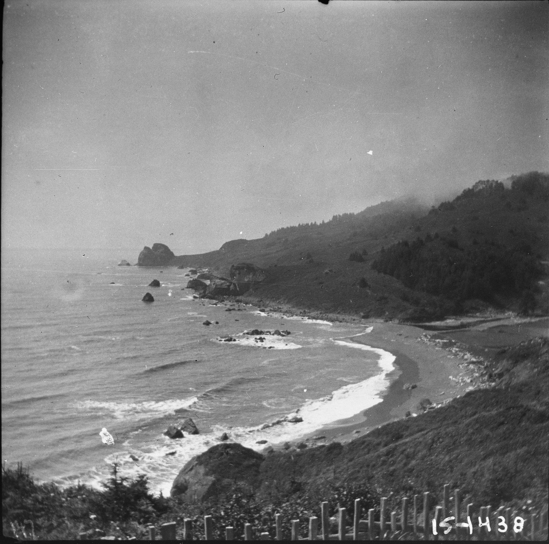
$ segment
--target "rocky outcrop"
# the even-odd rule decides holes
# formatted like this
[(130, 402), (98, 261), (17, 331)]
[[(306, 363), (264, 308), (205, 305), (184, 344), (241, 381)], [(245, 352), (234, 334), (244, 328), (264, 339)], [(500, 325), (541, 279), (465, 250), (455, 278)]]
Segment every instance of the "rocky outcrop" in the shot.
[(149, 287), (160, 287), (161, 284), (160, 284), (159, 280), (155, 279), (149, 284)]
[(125, 260), (123, 260), (117, 265), (120, 266), (131, 266), (129, 262)]
[(150, 293), (146, 293), (142, 299), (143, 302), (154, 302), (154, 298)]
[(262, 269), (250, 263), (239, 263), (230, 267), (230, 279), (238, 283), (250, 283), (261, 282), (266, 279), (266, 272)]
[(271, 331), (265, 330), (255, 329), (251, 329), (253, 330), (247, 330), (242, 334), (251, 335), (266, 335), (283, 336), (287, 336), (291, 334), (291, 332), (287, 330), (280, 331), (280, 330)]
[(235, 285), (231, 282), (227, 280), (221, 279), (214, 279), (216, 280), (211, 280), (209, 284), (206, 289), (206, 295), (211, 297), (222, 296), (227, 296), (240, 294)]
[(160, 243), (154, 243), (151, 249), (146, 245), (139, 255), (138, 260), (138, 266), (164, 266), (169, 264), (175, 256), (168, 246)]
[(264, 460), (263, 456), (255, 451), (235, 443), (223, 443), (214, 446), (202, 454), (190, 460), (182, 469), (174, 481), (171, 490), (171, 497), (181, 496), (187, 503), (200, 502), (234, 490), (235, 484), (245, 489), (253, 489), (257, 484), (261, 464)]
[(192, 435), (199, 434), (199, 430), (194, 422), (191, 418), (187, 418), (181, 422), (178, 423), (178, 427), (180, 430)]
[(170, 425), (166, 431), (163, 434), (171, 439), (175, 439), (184, 438), (184, 435), (180, 428), (179, 428), (175, 425)]
[(206, 283), (198, 279), (192, 279), (188, 282), (186, 287), (202, 293), (206, 291), (207, 285)]
[(435, 407), (430, 399), (424, 398), (418, 403), (417, 408), (419, 412), (424, 412), (434, 408)]

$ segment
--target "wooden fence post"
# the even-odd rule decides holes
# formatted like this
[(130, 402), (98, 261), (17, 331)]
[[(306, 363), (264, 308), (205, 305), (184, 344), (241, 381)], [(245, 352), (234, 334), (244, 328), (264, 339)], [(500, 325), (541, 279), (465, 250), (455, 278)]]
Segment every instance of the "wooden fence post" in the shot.
[[(472, 511), (473, 507), (473, 503), (469, 503), (467, 506), (466, 512), (467, 516), (467, 520), (468, 524), (470, 520), (471, 524), (472, 524), (473, 513)], [(466, 531), (466, 539), (469, 540), (472, 538), (472, 533), (469, 527)]]
[(448, 517), (449, 509), (449, 484), (445, 484), (443, 487), (443, 493), (442, 514), (442, 519), (444, 519)]
[(230, 541), (230, 540), (234, 540), (234, 528), (230, 526), (229, 526), (225, 528), (225, 540)]
[(386, 504), (387, 498), (382, 496), (381, 500), (380, 509), (380, 540), (383, 540), (385, 537), (385, 524)]
[(454, 491), (454, 502), (455, 500), (454, 509), (455, 522), (456, 530), (455, 528), (456, 534), (456, 538), (460, 539), (459, 538), (460, 534), (460, 528), (456, 525), (461, 522), (460, 521), (461, 514), (460, 509), (460, 491), (461, 490), (457, 489)]
[(260, 540), (271, 540), (271, 538), (269, 532), (262, 532), (260, 535), (259, 541)]
[(413, 531), (414, 535), (417, 535), (417, 520), (418, 500), (418, 496), (414, 494), (413, 507)]
[(299, 540), (299, 520), (292, 520), (291, 523), (291, 540)]
[(544, 510), (541, 515), (540, 518), (540, 529), (541, 537), (543, 537), (543, 535), (548, 527), (548, 511)]
[(253, 540), (252, 535), (252, 525), (249, 523), (245, 523), (244, 528), (244, 536), (245, 540), (249, 541)]
[(313, 516), (314, 517), (310, 517), (309, 522), (309, 539), (310, 541), (315, 540), (317, 539), (318, 527), (318, 518)]
[(346, 522), (346, 509), (344, 508), (339, 508), (339, 525), (338, 536), (339, 540), (345, 540), (346, 528), (345, 530)]
[(485, 512), (488, 525), (487, 528), (487, 533), (488, 539), (492, 539), (491, 533), (493, 530), (493, 517), (492, 510), (491, 506), (487, 506)]
[(153, 540), (153, 542), (156, 538), (156, 529), (154, 525), (150, 525), (148, 529), (149, 535), (149, 540)]
[(402, 501), (401, 523), (402, 530), (403, 534), (408, 532), (408, 502), (409, 500), (406, 496)]
[[(370, 540), (374, 540), (375, 536), (375, 523), (374, 519), (375, 511), (372, 507), (368, 512), (368, 532), (369, 538)], [(380, 539), (382, 538), (380, 534)]]
[(174, 522), (169, 522), (171, 523), (166, 523), (162, 524), (160, 528), (161, 538), (163, 540), (176, 540), (176, 523)]
[(532, 513), (530, 517), (531, 519), (531, 537), (532, 541), (535, 540), (535, 533), (536, 535), (535, 526), (535, 521), (536, 516), (535, 513)]
[(429, 541), (429, 534), (431, 530), (430, 523), (429, 509), (430, 507), (430, 496), (429, 492), (424, 492), (423, 508), (424, 522), (424, 539)]
[(213, 538), (213, 527), (212, 516), (207, 514), (204, 518), (204, 529), (205, 539), (208, 540), (212, 540)]
[(276, 514), (275, 516), (276, 530), (276, 540), (283, 540), (282, 521), (282, 515), (280, 514)]
[(184, 519), (184, 531), (183, 540), (191, 540), (193, 539), (192, 532), (192, 520), (190, 519)]
[(486, 515), (486, 507), (482, 506), (483, 507), (480, 507), (478, 522), (479, 530), (479, 536), (482, 540), (486, 540), (486, 528), (483, 524), (481, 527), (481, 523), (485, 523)]
[(507, 526), (507, 535), (506, 539), (507, 539), (511, 540), (512, 530), (510, 518), (511, 518), (511, 509), (512, 508), (508, 507), (505, 510), (504, 516), (505, 518), (505, 522)]
[(433, 520), (433, 526), (434, 540), (440, 540), (439, 536), (440, 532), (440, 525), (443, 508), (442, 506), (436, 506), (435, 510), (435, 514)]
[(359, 538), (359, 525), (361, 513), (361, 506), (360, 499), (355, 499), (354, 504), (354, 510), (353, 533), (353, 540), (358, 540)]
[(323, 540), (329, 540), (330, 527), (329, 526), (328, 502), (322, 502), (321, 505), (322, 528), (322, 536)]
[(397, 531), (397, 515), (396, 511), (392, 511), (390, 517), (391, 529), (392, 537)]
[(494, 514), (494, 528), (495, 538), (496, 540), (500, 540), (502, 539), (502, 535), (498, 530), (499, 517), (503, 517), (504, 507), (500, 506), (496, 512)]

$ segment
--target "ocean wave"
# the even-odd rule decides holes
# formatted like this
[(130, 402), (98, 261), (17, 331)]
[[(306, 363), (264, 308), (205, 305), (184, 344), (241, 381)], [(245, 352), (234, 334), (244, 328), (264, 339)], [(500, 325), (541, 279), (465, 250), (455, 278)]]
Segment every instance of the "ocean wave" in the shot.
[(44, 395), (33, 397), (25, 397), (16, 399), (16, 400), (4, 402), (2, 403), (3, 409), (9, 407), (14, 407), (20, 405), (27, 405), (32, 402), (49, 401), (56, 399), (62, 398), (66, 396), (65, 394), (55, 394), (53, 395)]
[(116, 419), (141, 419), (153, 417), (160, 417), (172, 414), (176, 414), (179, 411), (188, 409), (198, 400), (196, 396), (188, 399), (172, 399), (164, 401), (148, 401), (132, 403), (130, 402), (100, 401), (89, 400), (79, 401), (75, 403), (75, 407), (79, 410), (89, 412), (95, 412), (101, 414), (109, 414)]
[(117, 341), (121, 340), (121, 336), (110, 336), (98, 334), (96, 335), (82, 335), (80, 336), (82, 344), (87, 344), (100, 342), (107, 341)]
[(212, 397), (235, 392), (241, 392), (243, 387), (250, 385), (250, 386), (255, 382), (264, 381), (264, 376), (247, 376), (240, 376), (231, 378), (223, 384), (212, 388), (198, 396), (200, 397), (208, 396)]
[(199, 360), (187, 360), (185, 361), (181, 361), (169, 363), (161, 365), (154, 367), (148, 368), (141, 373), (153, 373), (173, 369), (177, 367), (200, 362)]
[(279, 397), (275, 398), (268, 399), (262, 402), (263, 405), (268, 408), (278, 410), (282, 410), (286, 409), (293, 400), (295, 403), (295, 399), (289, 399), (291, 398), (285, 397)]
[(329, 321), (311, 318), (305, 316), (289, 315), (284, 314), (279, 312), (264, 312), (259, 310), (251, 311), (252, 314), (257, 315), (264, 317), (268, 317), (280, 319), (297, 321), (314, 324), (318, 324), (330, 326), (333, 326), (333, 323)]
[[(255, 427), (214, 425), (211, 431), (197, 435), (186, 435), (184, 440), (171, 440), (161, 434), (155, 441), (135, 447), (131, 435), (123, 444), (125, 451), (111, 452), (104, 460), (109, 464), (118, 462), (121, 475), (133, 478), (141, 474), (148, 477), (152, 492), (168, 495), (173, 481), (185, 463), (214, 445), (220, 443), (219, 438), (224, 431), (229, 435), (229, 440), (259, 451), (271, 445), (280, 445), (287, 441), (292, 441), (354, 416), (381, 401), (383, 393), (389, 385), (387, 374), (393, 370), (394, 356), (386, 351), (343, 340), (333, 340), (337, 345), (374, 352), (379, 356), (378, 362), (381, 372), (377, 375), (358, 383), (346, 385), (321, 398), (306, 401), (297, 410)], [(131, 404), (85, 401), (80, 405), (87, 410), (103, 410), (121, 415), (134, 414), (148, 416), (152, 413), (165, 415), (171, 409), (193, 406), (193, 411), (200, 410), (209, 411), (208, 406), (212, 401), (218, 406), (224, 395), (237, 393), (245, 386), (261, 378), (245, 376), (232, 378), (222, 385), (213, 388), (192, 399), (154, 403), (139, 403)], [(266, 407), (284, 412), (297, 400), (280, 396), (262, 401)], [(81, 481), (95, 485), (107, 477), (105, 469), (102, 473), (91, 471), (87, 478), (79, 477)]]
[(299, 349), (303, 346), (292, 342), (288, 342), (287, 337), (283, 337), (275, 335), (246, 335), (245, 332), (230, 336), (233, 340), (228, 341), (225, 337), (218, 337), (211, 340), (215, 342), (230, 345), (235, 345), (260, 348), (265, 349), (285, 350), (288, 349)]

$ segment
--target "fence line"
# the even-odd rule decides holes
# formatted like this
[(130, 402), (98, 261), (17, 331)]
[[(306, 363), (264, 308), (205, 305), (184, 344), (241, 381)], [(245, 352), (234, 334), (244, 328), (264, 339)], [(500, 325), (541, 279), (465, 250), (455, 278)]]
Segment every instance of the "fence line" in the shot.
[[(541, 512), (524, 514), (502, 507), (493, 512), (491, 506), (481, 506), (476, 516), (471, 502), (467, 504), (464, 512), (462, 507), (459, 488), (455, 490), (452, 500), (449, 495), (449, 483), (443, 487), (442, 505), (433, 505), (433, 496), (428, 492), (423, 493), (423, 508), (419, 513), (420, 496), (414, 495), (411, 506), (410, 499), (406, 497), (402, 499), (400, 509), (388, 511), (386, 497), (380, 498), (379, 519), (375, 521), (375, 509), (371, 508), (367, 513), (367, 519), (361, 519), (362, 511), (360, 499), (354, 501), (354, 516), (352, 526), (348, 527), (346, 508), (338, 508), (338, 533), (332, 533), (328, 506), (328, 502), (321, 502), (321, 520), (314, 516), (309, 518), (307, 537), (300, 537), (300, 520), (292, 520), (290, 529), (291, 540), (400, 540), (405, 539), (440, 540), (539, 540), (546, 541), (548, 537), (548, 511), (546, 506)], [(251, 523), (245, 523), (243, 535), (237, 535), (247, 540), (269, 540), (274, 539), (269, 532), (256, 530), (255, 534)], [(176, 522), (171, 522), (160, 525), (160, 536), (162, 540), (176, 540)], [(207, 514), (204, 518), (204, 535), (206, 540), (212, 540), (214, 536), (213, 517)], [(275, 514), (274, 540), (284, 540), (281, 514)], [(183, 525), (183, 540), (193, 540), (193, 521), (185, 518)], [(225, 530), (225, 540), (232, 540), (236, 537), (234, 527), (228, 526)], [(149, 540), (155, 540), (157, 535), (156, 528), (152, 525), (149, 529)], [(450, 500), (454, 502), (452, 510), (450, 507)]]
[[(290, 530), (291, 540), (388, 540), (421, 537), (422, 540), (472, 539), (491, 540), (548, 540), (548, 512), (546, 507), (541, 513), (521, 514), (500, 506), (495, 512), (489, 505), (480, 507), (478, 515), (474, 515), (472, 502), (466, 505), (464, 517), (463, 513), (459, 489), (454, 490), (453, 509), (450, 508), (449, 483), (443, 487), (442, 505), (433, 506), (433, 496), (428, 492), (423, 493), (423, 510), (419, 512), (420, 496), (414, 494), (411, 512), (409, 498), (403, 497), (400, 510), (387, 511), (387, 497), (380, 498), (379, 520), (375, 520), (375, 509), (371, 508), (367, 513), (367, 520), (361, 519), (362, 511), (360, 498), (354, 501), (354, 518), (350, 533), (347, 522), (347, 512), (345, 508), (338, 508), (338, 533), (331, 533), (328, 502), (321, 503), (321, 520), (314, 516), (309, 518), (308, 537), (300, 537), (300, 520), (292, 520)], [(272, 540), (271, 534), (265, 531), (254, 534), (252, 524), (246, 523), (244, 527), (244, 540)], [(176, 540), (176, 522), (163, 524), (160, 528), (161, 540)], [(207, 514), (204, 518), (204, 534), (206, 540), (212, 540), (214, 535), (213, 518)], [(275, 514), (274, 540), (284, 540), (281, 514)], [(193, 540), (192, 520), (184, 519), (183, 540)], [(234, 527), (225, 527), (225, 540), (233, 540), (235, 536)], [(154, 527), (150, 527), (149, 532), (150, 541), (155, 539), (156, 531)], [(319, 520), (321, 525), (319, 532)]]

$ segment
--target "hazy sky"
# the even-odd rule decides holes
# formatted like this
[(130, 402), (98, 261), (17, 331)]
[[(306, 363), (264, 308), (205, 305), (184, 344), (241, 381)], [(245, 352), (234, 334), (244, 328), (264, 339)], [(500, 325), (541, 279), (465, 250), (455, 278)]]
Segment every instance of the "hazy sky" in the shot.
[(460, 190), (480, 179), (497, 179), (532, 170), (548, 171), (548, 2), (342, 2), (290, 1), (36, 0), (7, 0), (4, 7), (2, 137), (2, 247), (135, 248), (135, 258), (144, 245), (165, 242), (178, 254), (210, 251), (230, 239), (259, 237), (281, 226), (330, 219), (335, 213), (356, 212), (378, 202), (411, 193), (426, 195)]

